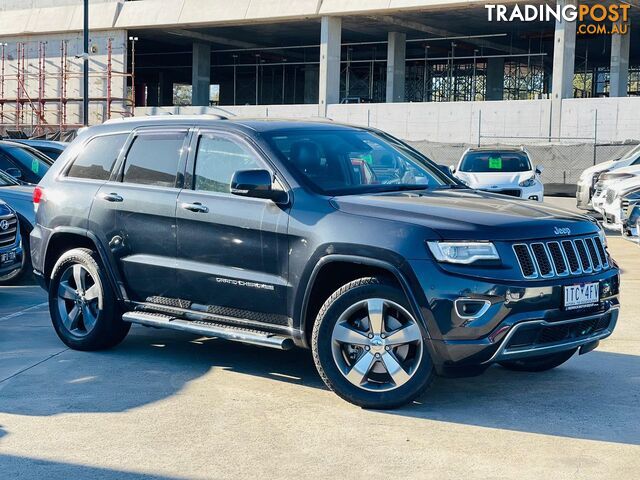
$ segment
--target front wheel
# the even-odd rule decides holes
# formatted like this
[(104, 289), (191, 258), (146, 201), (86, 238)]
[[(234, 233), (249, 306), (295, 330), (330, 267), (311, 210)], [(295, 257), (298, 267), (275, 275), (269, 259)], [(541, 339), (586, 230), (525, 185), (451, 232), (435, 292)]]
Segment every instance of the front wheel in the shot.
[(78, 248), (65, 253), (59, 258), (52, 271), (49, 287), (49, 307), (53, 325), (60, 339), (72, 349), (90, 351), (113, 347), (124, 339), (130, 328), (130, 323), (123, 322), (112, 289), (95, 253), (88, 249)]
[(540, 372), (549, 370), (557, 367), (568, 361), (573, 356), (577, 349), (572, 349), (553, 354), (537, 357), (527, 358), (516, 360), (503, 361), (498, 363), (504, 368), (515, 371), (534, 372)]
[(420, 325), (411, 313), (406, 297), (400, 288), (382, 279), (368, 277), (353, 281), (343, 286), (328, 299), (319, 312), (313, 330), (312, 347), (315, 364), (323, 380), (329, 388), (342, 398), (364, 408), (386, 409), (398, 407), (414, 400), (429, 386), (434, 375), (433, 366)]

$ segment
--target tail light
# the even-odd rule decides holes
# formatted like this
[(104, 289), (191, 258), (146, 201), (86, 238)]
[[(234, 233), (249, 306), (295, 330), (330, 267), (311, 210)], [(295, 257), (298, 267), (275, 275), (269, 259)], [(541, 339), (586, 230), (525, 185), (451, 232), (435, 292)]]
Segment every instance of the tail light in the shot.
[(34, 210), (37, 212), (40, 202), (44, 200), (44, 189), (39, 186), (36, 186), (33, 192), (33, 198)]

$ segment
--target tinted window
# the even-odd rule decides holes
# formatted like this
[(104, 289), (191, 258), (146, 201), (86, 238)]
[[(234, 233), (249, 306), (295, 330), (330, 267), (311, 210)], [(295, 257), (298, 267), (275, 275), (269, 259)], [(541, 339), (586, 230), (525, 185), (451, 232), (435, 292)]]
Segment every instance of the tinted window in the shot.
[(282, 159), (294, 172), (298, 172), (314, 189), (326, 194), (343, 195), (366, 192), (406, 190), (445, 187), (454, 183), (441, 173), (437, 166), (424, 157), (394, 141), (385, 138), (372, 132), (357, 130), (322, 130), (300, 129), (265, 134), (267, 140)]
[(57, 160), (57, 158), (61, 155), (63, 151), (62, 150), (58, 150), (45, 147), (38, 147), (37, 149), (47, 156), (53, 160)]
[(263, 168), (250, 150), (228, 138), (212, 136), (202, 136), (199, 141), (196, 159), (195, 176), (195, 190), (201, 190), (226, 193), (230, 193), (230, 183), (234, 172), (239, 170), (258, 169)]
[(135, 138), (126, 158), (123, 182), (166, 187), (174, 187), (180, 158), (184, 144), (186, 132), (169, 132), (165, 133), (146, 133), (140, 134)]
[(73, 163), (66, 176), (70, 177), (99, 180), (107, 180), (110, 176), (113, 167), (129, 134), (118, 134), (96, 137), (89, 141)]
[(465, 155), (460, 166), (460, 171), (465, 172), (483, 173), (496, 172), (518, 172), (531, 170), (531, 165), (528, 158), (525, 154), (516, 152), (482, 151), (484, 152), (470, 152)]
[(35, 184), (39, 182), (49, 169), (50, 165), (44, 158), (33, 152), (25, 148), (19, 147), (9, 146), (3, 148), (0, 152), (0, 169), (5, 170), (8, 168), (18, 168), (22, 175), (21, 180), (26, 182)]

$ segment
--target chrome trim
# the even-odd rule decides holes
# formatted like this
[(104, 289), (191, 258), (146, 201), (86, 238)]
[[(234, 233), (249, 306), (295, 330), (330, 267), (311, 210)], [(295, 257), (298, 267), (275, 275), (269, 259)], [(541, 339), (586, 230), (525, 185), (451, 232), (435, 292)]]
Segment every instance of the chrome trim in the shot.
[[(582, 345), (606, 338), (611, 335), (616, 325), (619, 313), (619, 307), (615, 306), (603, 313), (567, 320), (555, 322), (548, 322), (544, 320), (537, 320), (520, 322), (512, 326), (510, 330), (501, 342), (500, 346), (491, 358), (483, 363), (493, 363), (506, 360), (549, 354), (578, 347)], [(519, 329), (525, 326), (538, 325), (542, 327), (553, 326), (580, 322), (586, 320), (602, 318), (607, 315), (611, 316), (609, 326), (604, 330), (595, 334), (576, 340), (564, 342), (557, 342), (553, 344), (535, 347), (530, 347), (508, 351), (506, 347), (509, 341)]]
[[(483, 316), (488, 310), (491, 306), (491, 302), (488, 300), (471, 298), (467, 297), (462, 297), (454, 300), (454, 306), (456, 313), (460, 318), (468, 320), (474, 320), (479, 318)], [(458, 308), (458, 301), (473, 302), (485, 302), (482, 308), (474, 315), (463, 315)]]
[[(512, 249), (516, 258), (516, 260), (519, 266), (523, 276), (526, 279), (535, 279), (539, 277), (539, 274), (537, 268), (537, 262), (535, 262), (533, 254), (528, 244), (524, 243), (518, 243), (512, 245)], [(523, 246), (526, 248), (529, 255), (531, 259), (534, 270), (533, 274), (528, 276), (524, 275), (523, 269), (518, 255), (515, 249), (518, 246)]]
[[(530, 244), (530, 250), (533, 255), (533, 259), (538, 269), (538, 272), (541, 278), (550, 278), (554, 277), (554, 268), (548, 254), (548, 252), (543, 242), (534, 242)], [(533, 245), (541, 245), (544, 253), (547, 257), (547, 261), (549, 262), (550, 266), (550, 273), (542, 275), (540, 267), (537, 257), (533, 251)]]
[[(590, 274), (588, 273), (593, 273), (593, 267), (591, 258), (588, 250), (586, 244), (583, 239), (579, 238), (581, 239), (576, 239), (574, 240), (574, 244), (576, 244), (576, 250), (578, 253), (578, 259), (583, 272), (583, 273)], [(585, 253), (589, 264), (589, 270), (585, 269), (582, 260), (581, 256), (577, 247), (578, 242), (582, 243), (583, 248), (585, 249)]]
[[(569, 276), (571, 272), (567, 256), (565, 251), (560, 241), (550, 241), (545, 245), (548, 251), (551, 262), (554, 270), (556, 274), (556, 276), (561, 277)], [(554, 260), (549, 247), (552, 243), (558, 245), (559, 250), (563, 259), (566, 268), (565, 272), (560, 273), (557, 269), (556, 263)]]

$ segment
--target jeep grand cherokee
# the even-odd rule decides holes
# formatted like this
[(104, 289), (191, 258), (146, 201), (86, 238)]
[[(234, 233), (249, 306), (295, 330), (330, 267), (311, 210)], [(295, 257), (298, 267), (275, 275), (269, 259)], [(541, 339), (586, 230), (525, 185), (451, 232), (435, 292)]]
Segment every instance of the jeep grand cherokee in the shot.
[(608, 255), (604, 233), (592, 219), (532, 202), (469, 189), (403, 142), (376, 130), (327, 123), (168, 116), (113, 121), (82, 131), (34, 191), (38, 222), (31, 235), (33, 265), (49, 295), (50, 312), (57, 335), (72, 349), (91, 350), (113, 347), (124, 339), (132, 323), (178, 330), (281, 349), (310, 348), (323, 381), (342, 398), (366, 408), (391, 408), (411, 401), (427, 388), (434, 375), (475, 375), (495, 363), (514, 370), (542, 371), (562, 364), (577, 351), (588, 352), (613, 331), (618, 315), (619, 271)]

